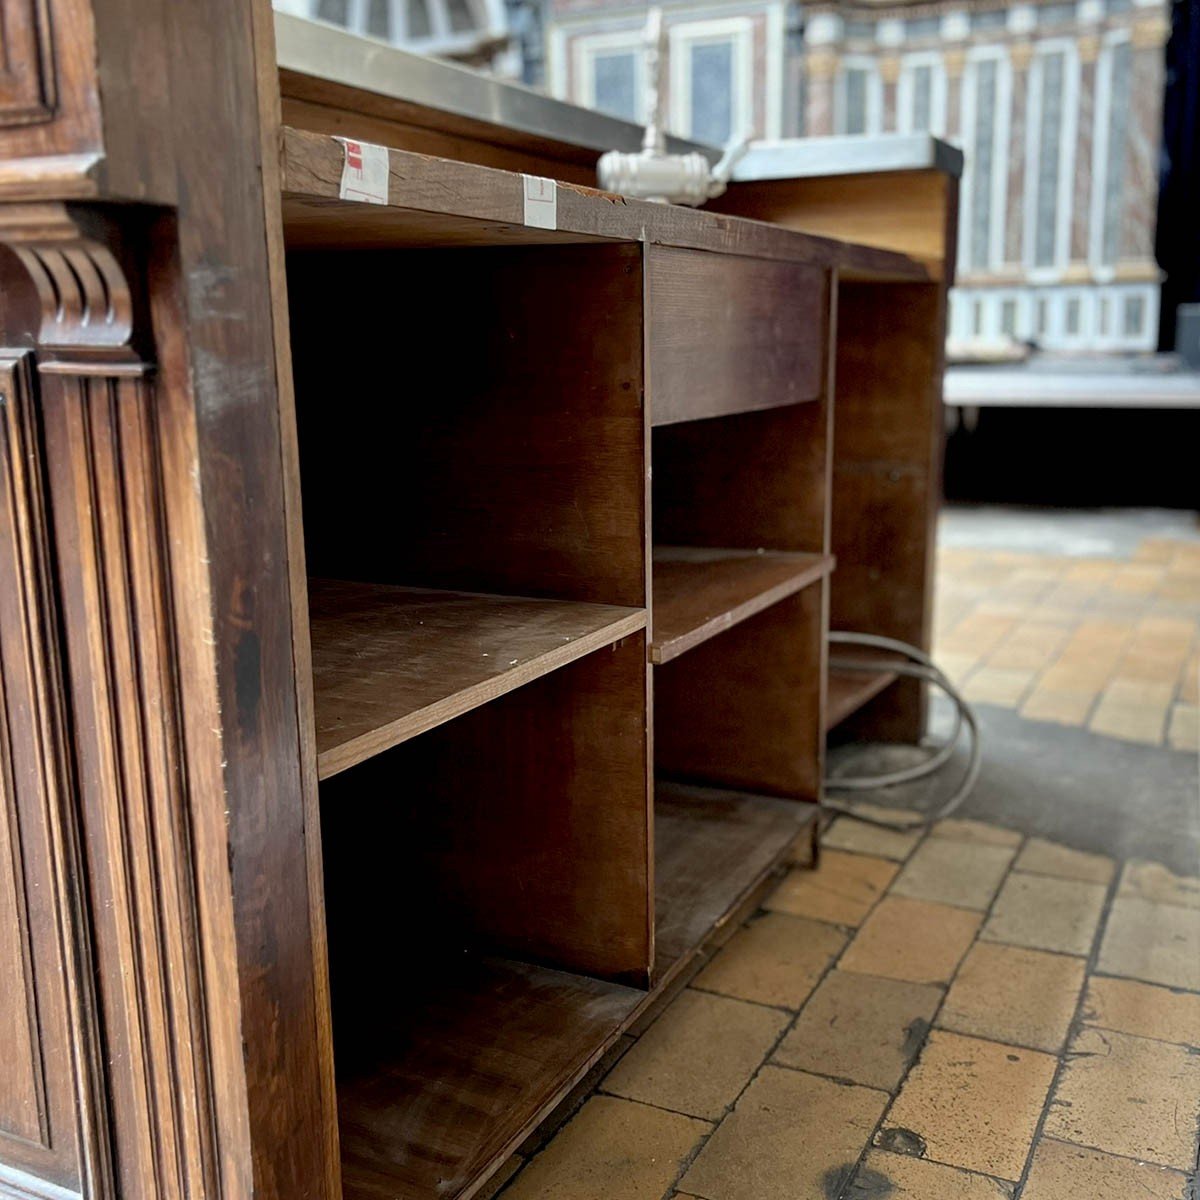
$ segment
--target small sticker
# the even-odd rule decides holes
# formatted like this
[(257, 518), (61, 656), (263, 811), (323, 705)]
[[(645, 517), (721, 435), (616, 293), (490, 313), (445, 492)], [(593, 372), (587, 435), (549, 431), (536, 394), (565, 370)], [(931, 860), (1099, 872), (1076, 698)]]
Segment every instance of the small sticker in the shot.
[(524, 225), (553, 230), (557, 228), (557, 199), (556, 182), (552, 179), (530, 175), (524, 175)]
[(388, 204), (389, 154), (387, 147), (343, 138), (337, 138), (343, 144), (345, 155), (339, 193), (341, 199), (377, 204)]

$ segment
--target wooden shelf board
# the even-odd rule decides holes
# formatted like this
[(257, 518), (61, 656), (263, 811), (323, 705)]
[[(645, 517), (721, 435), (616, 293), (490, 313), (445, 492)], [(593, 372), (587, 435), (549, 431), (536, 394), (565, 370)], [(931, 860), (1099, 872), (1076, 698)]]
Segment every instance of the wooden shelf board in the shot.
[(650, 651), (652, 663), (663, 664), (830, 574), (835, 560), (827, 555), (688, 547), (660, 546), (654, 549), (653, 594), (653, 640)]
[(816, 818), (818, 806), (709, 788), (659, 783), (656, 799), (659, 966), (653, 989), (647, 992), (532, 965), (466, 956), (452, 969), (436, 964), (412, 974), (370, 1021), (350, 1021), (362, 1044), (343, 1054), (339, 1044), (339, 1123), (346, 1200), (460, 1200), (473, 1194), (586, 1074), (625, 1029), (664, 997), (667, 983), (756, 897), (771, 873)]
[(339, 1122), (345, 1200), (424, 1200), (436, 1196), (449, 1200), (466, 1195), (502, 1163), (616, 1039), (646, 997), (641, 991), (545, 968), (499, 960), (467, 960), (455, 970), (435, 964), (403, 981), (394, 1018), (396, 1045), (384, 1048), (370, 1069), (338, 1079)]
[(820, 812), (816, 804), (659, 780), (655, 806), (656, 947), (655, 984), (661, 988), (697, 954), (754, 898), (775, 867), (786, 859), (800, 836), (808, 831)]
[[(872, 672), (857, 670), (841, 670), (831, 665), (829, 669), (825, 713), (825, 726), (827, 731), (831, 730), (867, 704), (898, 678), (897, 672), (890, 670), (880, 670)], [(877, 661), (897, 658), (889, 652), (854, 646), (830, 645), (829, 652), (831, 658)]]
[(485, 595), (328, 580), (309, 580), (318, 774), (324, 779), (645, 627), (644, 610), (564, 601)]

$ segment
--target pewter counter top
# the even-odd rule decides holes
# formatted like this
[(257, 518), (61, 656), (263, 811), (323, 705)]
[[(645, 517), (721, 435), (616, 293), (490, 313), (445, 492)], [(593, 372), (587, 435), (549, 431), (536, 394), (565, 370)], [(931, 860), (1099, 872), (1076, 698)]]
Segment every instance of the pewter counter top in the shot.
[(734, 170), (734, 181), (748, 181), (917, 170), (934, 170), (956, 177), (962, 175), (963, 157), (961, 150), (930, 134), (881, 134), (877, 135), (802, 138), (755, 142)]

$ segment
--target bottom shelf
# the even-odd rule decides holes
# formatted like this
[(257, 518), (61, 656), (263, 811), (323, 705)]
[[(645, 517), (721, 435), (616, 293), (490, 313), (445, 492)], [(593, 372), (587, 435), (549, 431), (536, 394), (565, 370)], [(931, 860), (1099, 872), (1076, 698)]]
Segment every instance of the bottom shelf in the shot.
[[(828, 672), (825, 718), (826, 731), (831, 730), (851, 716), (899, 678), (895, 670), (880, 669), (876, 671), (839, 669), (831, 665)], [(894, 659), (899, 662), (899, 656), (883, 651), (860, 646), (830, 645), (830, 657), (874, 662)]]
[(714, 935), (751, 904), (775, 867), (817, 818), (817, 806), (700, 787), (660, 784), (656, 798), (657, 956), (655, 987), (646, 992), (533, 965), (465, 956), (451, 968), (435, 962), (416, 970), (387, 1008), (386, 1036), (376, 1032), (384, 1022), (371, 1021), (372, 1036), (360, 1045), (346, 1048), (337, 1032), (339, 1116), (344, 1194), (347, 1200), (422, 1200), (468, 1196), (502, 1163)]

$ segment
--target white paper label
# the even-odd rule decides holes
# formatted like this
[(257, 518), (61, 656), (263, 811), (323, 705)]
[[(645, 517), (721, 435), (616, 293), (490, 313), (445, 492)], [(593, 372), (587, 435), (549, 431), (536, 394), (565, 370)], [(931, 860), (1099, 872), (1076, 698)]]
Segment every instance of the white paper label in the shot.
[(340, 185), (339, 195), (341, 199), (377, 204), (388, 204), (389, 153), (387, 147), (343, 138), (337, 138), (343, 144), (345, 157)]
[(557, 228), (557, 199), (556, 182), (548, 178), (524, 174), (524, 225), (553, 230)]

